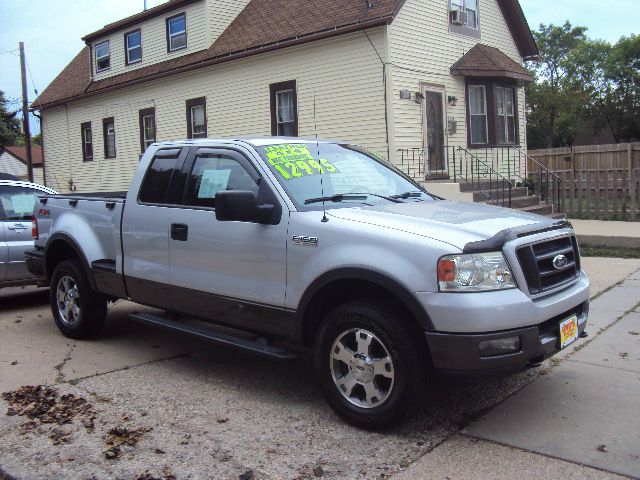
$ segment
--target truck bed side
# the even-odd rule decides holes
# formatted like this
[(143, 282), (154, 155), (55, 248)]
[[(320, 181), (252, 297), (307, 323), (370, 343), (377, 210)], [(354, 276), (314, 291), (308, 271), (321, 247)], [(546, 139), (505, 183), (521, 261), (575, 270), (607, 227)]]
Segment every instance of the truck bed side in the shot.
[(34, 213), (38, 222), (39, 239), (34, 243), (38, 249), (46, 249), (45, 272), (50, 279), (52, 272), (50, 267), (57, 263), (57, 256), (71, 248), (81, 260), (96, 290), (106, 294), (126, 297), (122, 274), (121, 223), (125, 199), (121, 196), (50, 195), (42, 198)]

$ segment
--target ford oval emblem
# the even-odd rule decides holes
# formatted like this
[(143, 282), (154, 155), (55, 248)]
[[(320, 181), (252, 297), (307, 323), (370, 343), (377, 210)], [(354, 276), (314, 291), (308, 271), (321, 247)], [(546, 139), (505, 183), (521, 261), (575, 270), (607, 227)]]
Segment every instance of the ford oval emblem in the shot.
[(553, 265), (556, 270), (560, 270), (565, 268), (568, 264), (568, 260), (566, 256), (564, 255), (557, 255), (553, 260)]

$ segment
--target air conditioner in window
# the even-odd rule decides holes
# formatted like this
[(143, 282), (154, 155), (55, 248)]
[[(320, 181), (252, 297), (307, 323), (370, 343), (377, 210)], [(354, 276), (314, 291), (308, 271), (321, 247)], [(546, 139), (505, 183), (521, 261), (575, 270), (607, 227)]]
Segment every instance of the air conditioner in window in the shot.
[(450, 11), (450, 17), (452, 25), (462, 26), (467, 24), (468, 20), (468, 13), (459, 9), (454, 9)]

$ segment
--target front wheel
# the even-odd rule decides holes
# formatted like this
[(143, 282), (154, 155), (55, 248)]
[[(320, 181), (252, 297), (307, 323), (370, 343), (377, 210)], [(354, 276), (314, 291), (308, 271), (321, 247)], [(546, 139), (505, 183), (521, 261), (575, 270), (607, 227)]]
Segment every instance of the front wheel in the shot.
[(348, 422), (361, 428), (370, 429), (386, 428), (400, 423), (416, 413), (422, 404), (426, 387), (427, 358), (424, 344), (392, 308), (367, 302), (354, 302), (339, 307), (329, 314), (320, 328), (315, 347), (315, 367), (323, 394), (336, 413)]
[(50, 295), (50, 302), (55, 322), (61, 332), (69, 338), (79, 339), (92, 337), (97, 335), (104, 324), (107, 308), (106, 298), (102, 295), (95, 292), (91, 289), (87, 276), (79, 261), (73, 259), (61, 262), (55, 269), (51, 280)]

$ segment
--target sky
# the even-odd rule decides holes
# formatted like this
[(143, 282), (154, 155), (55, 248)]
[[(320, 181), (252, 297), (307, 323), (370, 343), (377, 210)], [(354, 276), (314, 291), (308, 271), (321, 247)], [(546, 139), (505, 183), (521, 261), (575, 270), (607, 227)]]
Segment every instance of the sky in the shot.
[[(0, 17), (3, 21), (3, 27), (0, 31), (0, 88), (11, 101), (10, 108), (17, 109), (21, 107), (21, 88), (18, 43), (24, 41), (28, 67), (28, 97), (31, 102), (36, 98), (35, 89), (41, 92), (60, 72), (84, 46), (81, 37), (99, 29), (109, 23), (139, 12), (143, 9), (144, 0), (0, 0)], [(588, 27), (588, 35), (592, 38), (602, 39), (615, 43), (622, 35), (640, 34), (640, 28), (634, 13), (638, 0), (617, 0), (609, 2), (600, 0), (519, 0), (531, 27), (536, 30), (540, 23), (562, 24), (567, 18), (574, 24)], [(149, 9), (165, 0), (147, 0)], [(38, 119), (32, 119), (32, 130), (39, 132)]]

